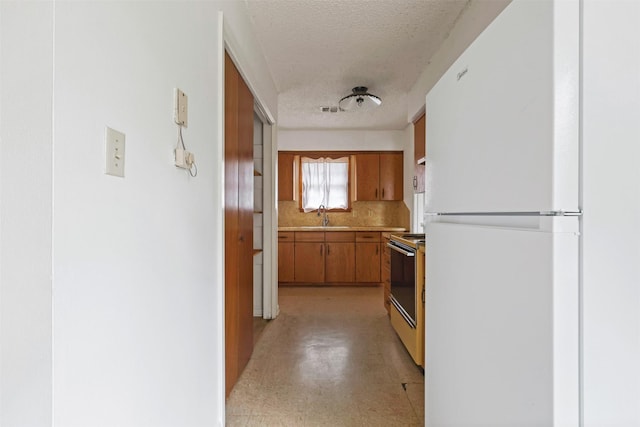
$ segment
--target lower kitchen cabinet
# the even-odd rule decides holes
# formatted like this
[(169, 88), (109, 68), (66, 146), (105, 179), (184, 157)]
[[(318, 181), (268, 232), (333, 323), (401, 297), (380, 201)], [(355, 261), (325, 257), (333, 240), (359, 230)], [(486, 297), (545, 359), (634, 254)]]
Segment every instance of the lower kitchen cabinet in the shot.
[(356, 235), (356, 263), (355, 268), (356, 282), (380, 282), (380, 268), (381, 264), (380, 241), (380, 232), (358, 232)]
[(278, 247), (278, 282), (294, 282), (294, 243), (292, 242), (289, 243), (279, 242)]
[(345, 231), (343, 232), (329, 232), (325, 233), (326, 262), (325, 263), (325, 283), (353, 283), (355, 280), (355, 232)]
[(389, 313), (390, 307), (390, 250), (387, 244), (390, 239), (389, 237), (390, 233), (382, 233), (381, 252), (381, 280), (383, 287), (384, 292), (383, 303), (387, 313)]
[[(388, 277), (384, 272), (384, 249), (380, 232), (353, 231), (333, 231), (329, 232), (309, 231), (294, 231), (289, 232), (279, 231), (278, 236), (278, 282), (284, 284), (317, 284), (384, 283), (383, 279)], [(385, 302), (389, 299), (385, 292)]]
[(380, 282), (380, 245), (378, 241), (374, 243), (356, 243), (356, 282)]
[(300, 283), (323, 283), (325, 280), (325, 253), (324, 242), (297, 242), (296, 240), (294, 254), (294, 270), (295, 282)]
[(278, 232), (278, 282), (294, 282), (294, 232)]
[(351, 283), (355, 281), (355, 244), (342, 242), (325, 242), (326, 250), (325, 281), (329, 283)]

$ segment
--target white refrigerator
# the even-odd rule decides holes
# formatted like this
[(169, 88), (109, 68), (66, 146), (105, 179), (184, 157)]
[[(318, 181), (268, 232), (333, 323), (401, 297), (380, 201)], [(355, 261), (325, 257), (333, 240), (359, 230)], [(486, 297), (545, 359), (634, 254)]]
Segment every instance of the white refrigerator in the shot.
[(469, 47), (426, 95), (427, 147), (425, 216), (426, 228), (426, 290), (425, 409), (427, 426), (571, 426), (579, 424), (580, 403), (579, 300), (581, 219), (580, 190), (579, 97), (580, 58), (579, 3), (570, 1), (513, 1)]

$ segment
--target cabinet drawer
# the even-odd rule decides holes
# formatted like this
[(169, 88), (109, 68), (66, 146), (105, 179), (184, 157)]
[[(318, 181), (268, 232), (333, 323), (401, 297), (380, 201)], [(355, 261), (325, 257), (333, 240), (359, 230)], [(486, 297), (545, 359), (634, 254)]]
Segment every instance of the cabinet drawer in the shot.
[(301, 232), (295, 232), (295, 242), (324, 242), (325, 234), (324, 232), (308, 231)]
[(278, 232), (278, 240), (279, 242), (288, 241), (293, 242), (294, 240), (294, 232)]
[(380, 240), (380, 232), (357, 232), (356, 235), (356, 242), (379, 242)]
[(355, 242), (355, 232), (344, 232), (325, 232), (325, 242)]

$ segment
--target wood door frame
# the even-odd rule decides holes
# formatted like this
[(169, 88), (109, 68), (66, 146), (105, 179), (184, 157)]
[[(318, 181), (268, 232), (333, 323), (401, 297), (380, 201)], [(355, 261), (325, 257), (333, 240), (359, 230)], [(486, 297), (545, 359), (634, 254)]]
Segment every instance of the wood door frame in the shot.
[[(224, 18), (223, 13), (219, 11), (217, 22), (218, 26), (216, 51), (217, 63), (217, 76), (216, 87), (218, 95), (216, 99), (217, 103), (217, 113), (216, 117), (217, 129), (217, 140), (214, 148), (215, 152), (213, 166), (217, 172), (217, 180), (221, 183), (214, 188), (214, 199), (215, 209), (219, 212), (218, 216), (213, 218), (215, 234), (223, 237), (225, 232), (224, 209), (224, 185), (225, 181), (224, 158), (224, 140), (225, 136), (224, 127), (225, 121), (224, 117), (225, 59)], [(216, 348), (225, 349), (225, 297), (224, 286), (220, 285), (225, 283), (225, 242), (222, 237), (211, 242), (215, 252), (221, 255), (213, 259), (214, 267), (214, 283), (218, 285), (214, 287), (214, 308), (219, 316), (212, 326)], [(225, 352), (221, 350), (220, 355), (214, 361), (215, 365), (213, 369), (216, 393), (216, 413), (220, 414), (219, 425), (224, 425), (226, 417), (225, 408), (226, 404), (225, 389), (225, 379), (226, 371)]]

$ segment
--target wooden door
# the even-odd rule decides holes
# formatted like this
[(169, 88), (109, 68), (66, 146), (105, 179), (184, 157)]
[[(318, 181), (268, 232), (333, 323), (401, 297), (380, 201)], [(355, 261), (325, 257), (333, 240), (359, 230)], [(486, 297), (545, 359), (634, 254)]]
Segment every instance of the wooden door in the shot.
[(238, 375), (243, 371), (249, 360), (253, 350), (253, 244), (254, 180), (253, 137), (254, 115), (254, 102), (252, 94), (243, 79), (239, 76), (238, 83), (238, 146), (238, 174), (239, 226), (240, 230), (239, 243), (239, 280), (238, 309), (239, 322), (238, 327), (239, 340), (238, 365)]
[(384, 153), (379, 155), (380, 158), (379, 163), (380, 195), (380, 200), (390, 200), (399, 201), (403, 200), (403, 153)]
[(380, 158), (379, 154), (358, 154), (355, 156), (356, 162), (355, 168), (356, 172), (356, 200), (361, 201), (376, 201), (380, 200), (379, 184), (380, 180), (379, 172), (380, 166)]
[(326, 251), (325, 274), (325, 281), (329, 283), (351, 283), (355, 281), (355, 243), (341, 242), (325, 242)]
[(366, 243), (360, 242), (356, 244), (356, 282), (380, 282), (380, 243), (378, 242)]
[(278, 153), (278, 201), (294, 201), (294, 154), (286, 153)]
[(226, 391), (227, 397), (238, 377), (238, 336), (239, 254), (238, 244), (239, 232), (239, 220), (238, 167), (239, 163), (238, 154), (238, 83), (239, 75), (229, 57), (225, 54), (225, 357), (226, 379)]
[(294, 250), (295, 278), (295, 282), (300, 283), (323, 283), (325, 278), (325, 250), (323, 242), (300, 242), (296, 241)]
[(249, 359), (253, 345), (253, 228), (253, 100), (249, 90), (229, 56), (225, 54), (225, 231), (225, 341), (226, 395), (230, 392)]

